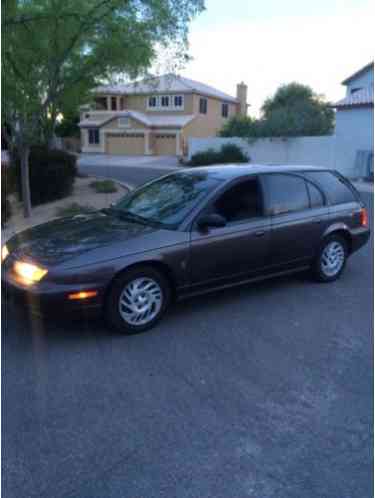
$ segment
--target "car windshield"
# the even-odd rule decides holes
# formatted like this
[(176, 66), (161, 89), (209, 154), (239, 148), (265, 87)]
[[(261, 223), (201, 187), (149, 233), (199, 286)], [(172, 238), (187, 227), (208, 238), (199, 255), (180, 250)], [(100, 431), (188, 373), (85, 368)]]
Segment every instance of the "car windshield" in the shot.
[(224, 181), (206, 172), (179, 172), (162, 178), (146, 185), (134, 191), (126, 196), (113, 206), (113, 209), (123, 216), (128, 216), (136, 221), (154, 224), (164, 225), (170, 228), (175, 228), (181, 223), (197, 204)]

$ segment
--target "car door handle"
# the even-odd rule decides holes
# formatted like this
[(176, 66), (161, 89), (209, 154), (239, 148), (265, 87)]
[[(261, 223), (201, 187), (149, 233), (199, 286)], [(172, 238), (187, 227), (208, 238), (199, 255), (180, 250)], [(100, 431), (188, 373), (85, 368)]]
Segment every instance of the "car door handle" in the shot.
[(315, 219), (314, 218), (313, 223), (318, 224), (320, 224), (322, 221), (322, 219)]
[(254, 233), (255, 237), (259, 237), (264, 236), (266, 232), (262, 230), (258, 230), (260, 231), (257, 231)]

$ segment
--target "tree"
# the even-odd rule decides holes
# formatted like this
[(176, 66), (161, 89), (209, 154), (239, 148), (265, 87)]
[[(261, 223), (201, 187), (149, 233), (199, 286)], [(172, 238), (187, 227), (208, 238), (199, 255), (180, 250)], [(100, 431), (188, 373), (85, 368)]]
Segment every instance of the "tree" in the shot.
[(219, 135), (223, 137), (255, 137), (257, 132), (257, 120), (252, 118), (248, 116), (240, 115), (236, 115), (225, 123), (222, 129), (220, 130)]
[(187, 51), (187, 34), (189, 21), (204, 8), (202, 0), (28, 0), (7, 0), (2, 3), (2, 44), (3, 124), (7, 123), (11, 155), (16, 154), (20, 157), (21, 166), (25, 217), (31, 213), (28, 173), (28, 158), (31, 144), (43, 142), (49, 143), (54, 133), (57, 117), (62, 109), (73, 109), (88, 98), (91, 88), (101, 82), (110, 81), (113, 76), (120, 73), (132, 78), (145, 73), (155, 60), (158, 49), (169, 46), (175, 47), (174, 56), (176, 60), (185, 60)]
[(252, 138), (269, 137), (286, 137), (307, 136), (326, 135), (332, 133), (334, 126), (334, 110), (320, 96), (316, 95), (310, 87), (295, 82), (279, 87), (274, 96), (266, 100), (262, 106), (260, 120), (242, 116), (233, 118), (226, 123), (221, 131), (221, 136), (236, 136)]
[(266, 100), (262, 107), (262, 120), (263, 132), (270, 136), (281, 136), (285, 137), (294, 136), (305, 136), (326, 135), (332, 133), (334, 126), (334, 112), (330, 105), (326, 102), (309, 87), (298, 83), (292, 83), (282, 86), (278, 89), (273, 97)]

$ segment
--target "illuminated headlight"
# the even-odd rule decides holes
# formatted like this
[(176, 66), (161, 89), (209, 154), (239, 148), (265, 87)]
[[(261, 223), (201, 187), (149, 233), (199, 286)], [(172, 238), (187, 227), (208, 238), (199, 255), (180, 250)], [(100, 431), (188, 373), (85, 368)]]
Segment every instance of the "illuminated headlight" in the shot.
[(38, 282), (48, 273), (46, 269), (41, 268), (35, 265), (24, 262), (16, 262), (14, 265), (14, 270), (15, 274), (19, 277), (21, 281), (27, 285), (31, 285)]
[(1, 262), (4, 262), (5, 260), (9, 255), (9, 251), (6, 245), (3, 245), (1, 251)]

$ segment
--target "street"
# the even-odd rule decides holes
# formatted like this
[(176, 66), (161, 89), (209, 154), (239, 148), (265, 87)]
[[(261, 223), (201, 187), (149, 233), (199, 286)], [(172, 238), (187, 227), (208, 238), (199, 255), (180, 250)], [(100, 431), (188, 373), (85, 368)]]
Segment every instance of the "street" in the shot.
[[(3, 496), (7, 498), (244, 498), (371, 498), (373, 490), (373, 240), (351, 258), (341, 280), (332, 284), (317, 284), (304, 274), (241, 287), (179, 303), (152, 332), (127, 338), (108, 331), (103, 321), (80, 320), (72, 322), (60, 317), (47, 321), (28, 316), (12, 306), (3, 305), (2, 361), (3, 417)], [(135, 185), (168, 171), (156, 168), (81, 166), (81, 172), (111, 177)], [(362, 194), (366, 202), (372, 209), (372, 195)]]

